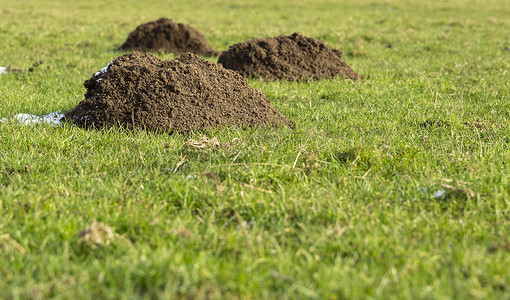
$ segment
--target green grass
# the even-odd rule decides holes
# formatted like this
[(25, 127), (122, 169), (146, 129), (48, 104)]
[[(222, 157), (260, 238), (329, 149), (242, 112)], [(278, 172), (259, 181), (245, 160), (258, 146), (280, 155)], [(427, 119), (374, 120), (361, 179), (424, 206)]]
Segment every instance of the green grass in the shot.
[[(355, 83), (340, 79), (297, 83), (250, 80), (250, 84), (264, 92), (277, 108), (296, 123), (296, 128), (235, 130), (226, 128), (204, 133), (222, 144), (219, 148), (194, 149), (185, 143), (204, 134), (172, 135), (114, 130), (85, 130), (68, 125), (26, 127), (7, 122), (0, 125), (0, 298), (95, 298), (253, 298), (266, 299), (441, 298), (510, 299), (510, 289), (510, 4), (505, 0), (404, 1), (206, 1), (96, 1), (80, 4), (70, 1), (0, 1), (0, 65), (28, 68), (38, 60), (43, 64), (33, 72), (0, 75), (0, 118), (20, 113), (44, 114), (58, 110), (68, 111), (84, 98), (83, 82), (121, 53), (115, 50), (138, 24), (166, 16), (195, 27), (218, 49), (227, 50), (227, 45), (253, 38), (297, 32), (320, 39), (344, 52), (344, 60), (367, 79)], [(96, 246), (78, 234), (97, 220), (114, 230), (114, 237)], [(159, 58), (170, 59), (175, 56), (159, 53)]]

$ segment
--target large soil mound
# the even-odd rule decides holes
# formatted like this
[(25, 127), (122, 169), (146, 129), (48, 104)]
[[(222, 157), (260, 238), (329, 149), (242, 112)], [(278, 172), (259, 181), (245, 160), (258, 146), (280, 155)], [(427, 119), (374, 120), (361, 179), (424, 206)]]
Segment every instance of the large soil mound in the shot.
[(304, 79), (317, 79), (332, 78), (338, 76), (356, 80), (362, 78), (342, 60), (342, 53), (338, 50), (327, 47), (324, 42), (316, 39), (306, 37), (297, 33), (288, 36), (280, 36), (272, 38), (256, 39), (236, 44), (230, 47), (228, 51), (221, 54), (218, 61), (221, 64), (226, 68), (234, 70), (245, 76), (248, 75), (264, 78), (270, 80), (288, 79), (292, 81)]
[(243, 128), (256, 125), (273, 126), (284, 124), (294, 127), (293, 123), (274, 108), (264, 94), (248, 85), (246, 79), (237, 73), (205, 60), (194, 54), (184, 54), (172, 61), (163, 61), (149, 53), (134, 52), (116, 58), (108, 65), (84, 83), (86, 88), (85, 99), (65, 115), (64, 120), (69, 120), (81, 127), (94, 127), (99, 128), (117, 126), (132, 129), (140, 129), (153, 131), (184, 132), (196, 129), (200, 130), (223, 126), (233, 126)]
[(146, 52), (153, 51), (161, 51), (179, 54), (189, 52), (207, 56), (216, 56), (220, 53), (207, 43), (203, 35), (194, 28), (188, 25), (174, 22), (170, 19), (164, 18), (159, 19), (159, 20), (143, 24), (137, 27), (134, 31), (130, 33), (126, 41), (118, 48), (121, 50), (137, 50)]

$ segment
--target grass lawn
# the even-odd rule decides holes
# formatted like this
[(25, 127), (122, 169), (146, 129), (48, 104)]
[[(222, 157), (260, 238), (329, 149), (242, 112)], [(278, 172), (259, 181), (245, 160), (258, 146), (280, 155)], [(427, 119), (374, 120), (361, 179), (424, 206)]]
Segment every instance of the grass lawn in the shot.
[[(265, 93), (275, 107), (296, 123), (296, 128), (235, 130), (227, 128), (181, 136), (117, 130), (85, 130), (71, 126), (21, 126), (11, 122), (0, 123), (0, 299), (60, 299), (175, 298), (312, 299), (401, 298), (510, 299), (510, 18), (509, 0), (395, 1), (360, 0), (248, 1), (132, 1), (0, 0), (0, 65), (27, 69), (38, 61), (32, 72), (0, 74), (0, 119), (20, 113), (45, 114), (58, 110), (68, 111), (84, 98), (83, 82), (123, 52), (115, 50), (138, 25), (165, 16), (199, 29), (218, 50), (248, 39), (296, 32), (322, 40), (344, 53), (344, 60), (366, 79), (355, 83), (341, 79), (292, 83), (250, 79), (249, 84)], [(219, 147), (207, 146), (201, 149), (190, 146), (189, 140), (199, 140), (203, 135), (220, 143)], [(158, 53), (158, 58), (173, 59), (175, 55)]]

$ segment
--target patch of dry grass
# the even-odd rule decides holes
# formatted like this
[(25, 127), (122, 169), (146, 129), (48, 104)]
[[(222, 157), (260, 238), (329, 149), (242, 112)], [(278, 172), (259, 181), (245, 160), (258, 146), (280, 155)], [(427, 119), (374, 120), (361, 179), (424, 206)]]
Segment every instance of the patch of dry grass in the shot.
[(110, 244), (114, 240), (115, 236), (114, 231), (111, 227), (100, 222), (93, 222), (90, 226), (78, 232), (78, 236), (80, 239), (80, 243), (85, 244), (93, 248), (97, 248), (96, 247)]

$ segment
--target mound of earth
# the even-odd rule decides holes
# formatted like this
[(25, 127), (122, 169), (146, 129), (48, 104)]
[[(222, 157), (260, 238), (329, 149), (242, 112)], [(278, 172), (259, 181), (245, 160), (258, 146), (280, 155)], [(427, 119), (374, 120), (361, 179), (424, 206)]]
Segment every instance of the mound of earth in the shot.
[(228, 51), (222, 53), (219, 58), (218, 63), (229, 69), (234, 70), (245, 76), (249, 75), (262, 78), (269, 80), (274, 80), (285, 79), (293, 81), (304, 79), (318, 79), (333, 78), (337, 76), (343, 77), (355, 80), (362, 78), (344, 62), (342, 60), (342, 52), (335, 49), (331, 49), (323, 42), (316, 39), (303, 36), (298, 33), (295, 33), (289, 36), (282, 35), (275, 38), (255, 39), (232, 45)]
[(258, 125), (263, 126), (276, 126), (284, 124), (293, 127), (293, 123), (273, 107), (263, 93), (249, 86), (245, 78), (237, 73), (205, 60), (194, 54), (188, 53), (170, 61), (162, 61), (150, 53), (133, 52), (117, 58), (83, 84), (86, 88), (85, 99), (65, 115), (63, 121), (71, 121), (81, 127), (107, 128), (117, 126), (132, 129), (172, 132), (187, 132), (191, 130), (205, 130), (222, 126), (232, 126), (242, 128)]
[(207, 43), (203, 35), (194, 28), (188, 25), (174, 22), (170, 19), (166, 18), (161, 18), (159, 20), (143, 24), (137, 27), (134, 31), (130, 33), (127, 39), (119, 48), (119, 50), (135, 50), (147, 52), (154, 51), (163, 51), (178, 54), (190, 52), (206, 56), (216, 56), (220, 53)]

